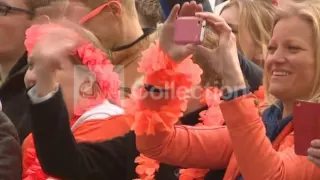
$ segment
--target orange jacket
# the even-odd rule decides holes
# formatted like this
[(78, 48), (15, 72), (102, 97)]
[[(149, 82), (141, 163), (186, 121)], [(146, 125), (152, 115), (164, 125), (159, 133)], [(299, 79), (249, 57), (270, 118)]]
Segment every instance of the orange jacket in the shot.
[(258, 112), (259, 110), (255, 102), (255, 97), (251, 95), (246, 95), (220, 105), (227, 126), (213, 127), (200, 127), (176, 126), (172, 132), (159, 133), (154, 136), (137, 136), (137, 146), (140, 152), (149, 157), (160, 161), (164, 163), (172, 164), (184, 167), (203, 168), (216, 169), (227, 168), (224, 180), (234, 180), (238, 176), (240, 171), (245, 180), (313, 180), (320, 179), (320, 169), (308, 161), (307, 157), (299, 156), (294, 153), (293, 142), (293, 131), (291, 122), (288, 124), (272, 144), (266, 135), (265, 127)]
[[(113, 115), (108, 117), (94, 118), (88, 120), (83, 122), (76, 127), (72, 131), (75, 138), (77, 142), (86, 141), (93, 142), (102, 141), (110, 139), (117, 137), (122, 136), (130, 131), (130, 128), (126, 120), (120, 112), (114, 112), (114, 114), (120, 114), (118, 115)], [(31, 133), (25, 140), (22, 147), (22, 151), (24, 155), (23, 158), (23, 169), (24, 173), (31, 166), (36, 162), (30, 161), (30, 157), (27, 157), (28, 149), (32, 148), (33, 150), (34, 146), (32, 135)], [(93, 111), (92, 115), (96, 114)]]

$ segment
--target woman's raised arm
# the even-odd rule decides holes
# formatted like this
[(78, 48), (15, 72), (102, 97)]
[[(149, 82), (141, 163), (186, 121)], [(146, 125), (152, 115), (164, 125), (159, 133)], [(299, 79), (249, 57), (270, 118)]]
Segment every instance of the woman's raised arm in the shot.
[(141, 153), (153, 159), (155, 159), (164, 163), (185, 167), (199, 168), (220, 169), (226, 167), (232, 154), (232, 147), (228, 132), (225, 126), (213, 127), (203, 127), (181, 126), (175, 126), (173, 131), (158, 133), (155, 135), (142, 135), (136, 137), (137, 147)]

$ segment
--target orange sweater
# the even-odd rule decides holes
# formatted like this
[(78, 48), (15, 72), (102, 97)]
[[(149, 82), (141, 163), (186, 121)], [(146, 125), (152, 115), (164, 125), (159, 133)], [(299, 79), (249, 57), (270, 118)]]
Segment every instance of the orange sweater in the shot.
[[(130, 127), (129, 127), (125, 118), (123, 118), (123, 115), (117, 115), (102, 119), (96, 119), (89, 121), (87, 121), (83, 123), (73, 130), (73, 134), (77, 142), (86, 141), (95, 142), (99, 141), (103, 141), (117, 137), (122, 136), (130, 131)], [(25, 155), (29, 152), (26, 151), (30, 148), (34, 148), (34, 142), (33, 144), (32, 134), (30, 134), (25, 140), (22, 147), (22, 151), (25, 156), (23, 156), (23, 171), (25, 172), (30, 166), (34, 164), (33, 160), (32, 162), (28, 161), (29, 157)]]
[(292, 123), (288, 124), (272, 144), (266, 135), (266, 131), (264, 125), (258, 112), (259, 110), (252, 95), (248, 95), (237, 98), (231, 101), (222, 103), (220, 107), (226, 121), (227, 127), (220, 127), (210, 128), (198, 127), (176, 126), (172, 132), (160, 133), (155, 136), (137, 136), (137, 146), (140, 152), (149, 157), (160, 161), (166, 163), (187, 167), (216, 169), (227, 168), (224, 180), (234, 180), (238, 176), (240, 171), (245, 180), (315, 180), (320, 179), (320, 169), (308, 161), (307, 157), (298, 156), (294, 153), (293, 142)]

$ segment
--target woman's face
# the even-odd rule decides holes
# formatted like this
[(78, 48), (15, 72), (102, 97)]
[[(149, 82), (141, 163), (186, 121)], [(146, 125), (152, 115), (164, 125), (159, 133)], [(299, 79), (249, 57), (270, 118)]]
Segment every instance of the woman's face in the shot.
[(238, 8), (235, 6), (230, 6), (232, 7), (228, 7), (223, 10), (220, 15), (232, 29), (233, 33), (236, 34), (238, 33), (239, 17), (240, 11), (239, 13), (239, 8)]
[(235, 6), (230, 6), (223, 10), (220, 15), (223, 19), (224, 18), (227, 23), (232, 29), (233, 33), (238, 37), (237, 40), (237, 46), (240, 51), (246, 55), (246, 57), (252, 60), (257, 56), (257, 52), (255, 48), (252, 38), (248, 30), (245, 29), (241, 30), (241, 35), (238, 34), (239, 28), (240, 15), (239, 8)]
[[(54, 78), (55, 80), (59, 85), (62, 91), (65, 103), (69, 112), (73, 112), (74, 102), (78, 99), (79, 95), (79, 89), (81, 82), (79, 81), (81, 81), (75, 70), (76, 68), (72, 63), (68, 61), (68, 62), (64, 63), (64, 69), (60, 70), (57, 70)], [(26, 88), (30, 88), (35, 85), (37, 81), (37, 77), (35, 73), (35, 70), (34, 65), (30, 57), (28, 60), (29, 66), (24, 79)]]
[(298, 17), (291, 17), (291, 18), (280, 20), (275, 26), (270, 44), (269, 45), (269, 49), (265, 63), (265, 69), (267, 77), (269, 80), (269, 87), (268, 91), (278, 99), (283, 100), (292, 101), (296, 99), (303, 99), (308, 97), (313, 88), (315, 71), (315, 50), (313, 42), (312, 26), (306, 21)]

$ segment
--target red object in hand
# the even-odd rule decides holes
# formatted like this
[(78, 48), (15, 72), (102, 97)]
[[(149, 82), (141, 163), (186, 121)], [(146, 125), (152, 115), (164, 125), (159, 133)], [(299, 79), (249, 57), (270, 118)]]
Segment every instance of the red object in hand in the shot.
[(176, 20), (175, 25), (175, 27), (174, 40), (176, 44), (181, 45), (193, 44), (194, 45), (200, 45), (204, 39), (204, 34), (206, 23), (206, 21), (201, 19), (197, 17), (180, 17)]
[(318, 103), (314, 103), (303, 101), (296, 101), (293, 112), (293, 116), (294, 136), (294, 140), (295, 154), (303, 156), (307, 156), (307, 151), (310, 146), (311, 141), (315, 139), (319, 139), (320, 137), (320, 104)]

